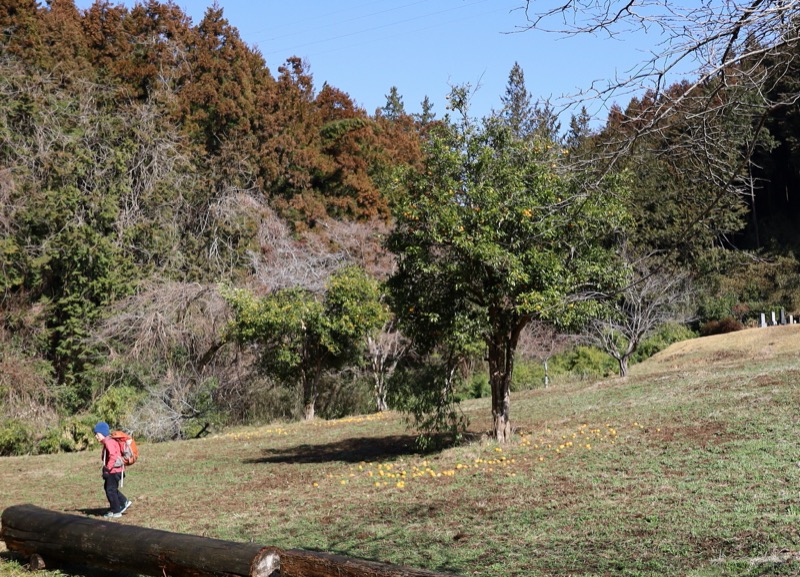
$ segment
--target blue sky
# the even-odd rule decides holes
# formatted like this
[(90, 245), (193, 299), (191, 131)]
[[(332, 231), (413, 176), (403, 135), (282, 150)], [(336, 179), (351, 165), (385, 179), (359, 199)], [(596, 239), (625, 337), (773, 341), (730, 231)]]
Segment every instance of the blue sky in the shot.
[[(452, 85), (469, 83), (475, 90), (471, 113), (482, 117), (498, 107), (514, 62), (522, 65), (528, 90), (534, 99), (550, 99), (556, 104), (592, 84), (623, 76), (657, 47), (658, 39), (639, 35), (612, 39), (602, 36), (566, 37), (535, 31), (519, 31), (526, 23), (522, 0), (218, 0), (226, 17), (247, 44), (260, 50), (274, 76), (285, 59), (296, 54), (307, 61), (318, 90), (326, 82), (345, 92), (370, 114), (385, 104), (391, 86), (397, 86), (408, 112), (419, 112), (422, 99), (428, 95), (439, 118), (446, 113), (446, 98)], [(210, 2), (203, 0), (179, 0), (175, 2), (198, 24)], [(585, 105), (596, 121), (603, 122), (610, 102), (589, 101)], [(631, 95), (618, 95), (617, 101), (624, 107)], [(79, 8), (91, 6), (90, 0), (76, 0)], [(136, 2), (124, 1), (129, 8)]]

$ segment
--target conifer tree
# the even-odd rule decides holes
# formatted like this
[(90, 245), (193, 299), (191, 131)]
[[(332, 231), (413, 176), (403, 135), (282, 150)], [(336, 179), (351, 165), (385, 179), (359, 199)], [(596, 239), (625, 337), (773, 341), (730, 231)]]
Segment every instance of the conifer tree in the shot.
[(524, 72), (519, 63), (515, 62), (509, 74), (505, 92), (501, 99), (503, 105), (501, 116), (510, 127), (514, 135), (519, 138), (525, 138), (529, 136), (534, 128), (535, 118), (534, 109), (525, 83)]
[(389, 120), (394, 121), (406, 115), (403, 99), (396, 86), (391, 86), (388, 96), (386, 94), (386, 103), (380, 110), (383, 116)]

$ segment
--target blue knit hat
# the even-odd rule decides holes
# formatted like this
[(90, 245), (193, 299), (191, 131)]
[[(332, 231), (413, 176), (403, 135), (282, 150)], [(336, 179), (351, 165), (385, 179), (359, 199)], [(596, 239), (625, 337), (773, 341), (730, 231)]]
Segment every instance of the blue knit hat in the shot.
[(99, 433), (106, 437), (110, 435), (110, 430), (109, 425), (105, 422), (101, 421), (96, 424), (94, 428), (94, 433)]

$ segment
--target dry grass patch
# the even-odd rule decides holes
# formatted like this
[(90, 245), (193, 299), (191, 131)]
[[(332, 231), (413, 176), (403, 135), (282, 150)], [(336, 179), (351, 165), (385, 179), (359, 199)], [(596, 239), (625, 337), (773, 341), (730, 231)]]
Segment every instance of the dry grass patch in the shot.
[(693, 369), (700, 365), (737, 364), (750, 361), (762, 361), (781, 356), (796, 356), (800, 359), (800, 324), (760, 328), (752, 328), (725, 334), (703, 337), (680, 342), (672, 345), (637, 367), (648, 372), (662, 370), (666, 367), (677, 370)]

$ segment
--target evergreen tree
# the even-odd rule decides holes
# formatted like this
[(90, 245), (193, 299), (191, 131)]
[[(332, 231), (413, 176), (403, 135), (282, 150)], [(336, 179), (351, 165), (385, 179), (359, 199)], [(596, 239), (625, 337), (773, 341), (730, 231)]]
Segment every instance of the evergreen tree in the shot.
[(388, 95), (386, 95), (386, 104), (380, 110), (384, 117), (391, 121), (395, 121), (405, 116), (406, 112), (404, 107), (403, 100), (396, 86), (392, 86)]
[(565, 139), (565, 146), (572, 152), (579, 151), (587, 145), (592, 132), (590, 126), (591, 119), (585, 107), (583, 105), (578, 115), (572, 115), (570, 121), (570, 127)]
[(255, 96), (256, 80), (253, 73), (255, 69), (264, 68), (264, 63), (260, 56), (250, 51), (240, 38), (237, 30), (224, 18), (222, 9), (215, 5), (207, 9), (204, 17), (198, 25), (194, 44), (189, 53), (193, 81), (186, 83), (181, 92), (184, 102), (185, 121), (197, 140), (209, 154), (219, 153), (227, 140), (234, 140), (252, 131), (251, 122), (255, 115)]
[(531, 98), (526, 88), (523, 69), (516, 61), (509, 74), (505, 92), (501, 99), (503, 106), (501, 110), (501, 116), (510, 128), (513, 134), (519, 138), (526, 138), (530, 136), (535, 126), (535, 112), (531, 102)]
[(558, 116), (549, 100), (540, 100), (535, 104), (533, 112), (532, 133), (543, 142), (557, 143), (561, 140), (560, 133), (561, 125)]
[(433, 104), (427, 95), (426, 95), (421, 103), (421, 112), (414, 115), (416, 121), (420, 127), (424, 128), (431, 124), (435, 119), (436, 115), (433, 111)]
[(370, 173), (375, 161), (374, 153), (376, 142), (373, 123), (368, 121), (365, 111), (356, 107), (348, 95), (326, 83), (316, 98), (316, 102), (323, 125), (321, 129), (322, 140), (323, 168), (314, 184), (324, 199), (327, 214), (336, 218), (368, 219), (388, 216), (388, 206), (371, 178)]

